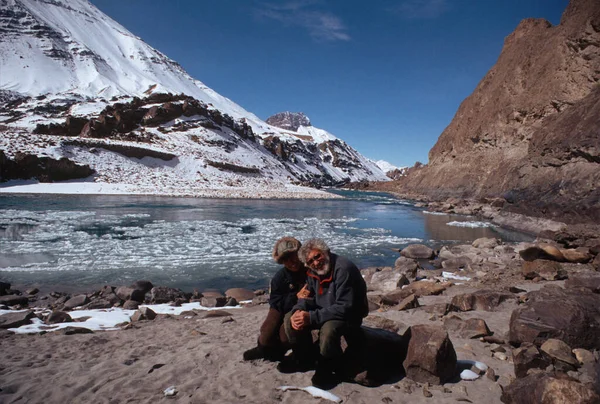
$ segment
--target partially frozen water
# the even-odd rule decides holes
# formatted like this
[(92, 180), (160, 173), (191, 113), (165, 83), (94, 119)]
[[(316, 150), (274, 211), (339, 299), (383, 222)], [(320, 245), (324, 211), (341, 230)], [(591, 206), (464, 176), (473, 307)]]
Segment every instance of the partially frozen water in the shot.
[(443, 215), (426, 215), (408, 203), (383, 194), (346, 192), (347, 200), (233, 200), (124, 196), (58, 196), (48, 195), (0, 196), (0, 280), (22, 285), (42, 285), (77, 289), (105, 284), (122, 285), (140, 279), (147, 279), (158, 285), (168, 285), (190, 290), (194, 288), (263, 287), (278, 267), (271, 259), (272, 246), (277, 238), (288, 235), (304, 240), (314, 237), (324, 238), (335, 252), (349, 257), (361, 267), (376, 265), (393, 265), (398, 254), (390, 248), (400, 248), (410, 243), (438, 244), (445, 241), (469, 241), (483, 236), (519, 240), (524, 236), (492, 227), (450, 227), (445, 224), (454, 221), (470, 221), (466, 217)]

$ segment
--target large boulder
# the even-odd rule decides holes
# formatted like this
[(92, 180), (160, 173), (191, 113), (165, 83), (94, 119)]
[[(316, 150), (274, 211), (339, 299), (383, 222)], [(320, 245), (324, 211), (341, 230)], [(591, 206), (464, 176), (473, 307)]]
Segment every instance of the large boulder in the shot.
[(561, 262), (567, 261), (566, 260), (559, 248), (555, 246), (547, 244), (539, 244), (524, 249), (519, 252), (520, 256), (526, 261), (533, 261), (537, 259), (550, 260)]
[(469, 311), (474, 310), (493, 311), (501, 304), (506, 301), (515, 299), (514, 295), (510, 293), (484, 289), (471, 293), (467, 293), (454, 296), (451, 302), (452, 310), (459, 311)]
[(528, 301), (521, 307), (514, 310), (511, 316), (510, 322), (509, 341), (514, 345), (519, 345), (525, 342), (535, 343), (538, 347), (550, 338), (560, 339), (573, 348), (600, 349), (600, 295), (584, 289), (563, 289), (557, 286), (548, 285), (538, 291), (528, 293)]
[(4, 296), (0, 296), (0, 305), (12, 306), (19, 305), (27, 305), (29, 300), (28, 297), (24, 296), (16, 295), (6, 295)]
[(132, 316), (130, 321), (135, 322), (145, 320), (154, 320), (157, 316), (155, 312), (151, 309), (147, 307), (140, 307)]
[(402, 256), (407, 258), (420, 259), (429, 259), (434, 257), (434, 251), (426, 245), (418, 244), (413, 244), (406, 247), (400, 252)]
[(415, 325), (410, 328), (411, 336), (406, 357), (403, 364), (407, 377), (417, 382), (421, 383), (442, 384), (450, 380), (454, 377), (456, 372), (457, 358), (456, 353), (447, 333), (442, 327), (430, 325)]
[(511, 384), (504, 388), (501, 398), (502, 402), (508, 404), (555, 404), (562, 403), (595, 404), (600, 402), (600, 396), (596, 393), (591, 385), (584, 384), (563, 374), (535, 373), (522, 378), (515, 379)]

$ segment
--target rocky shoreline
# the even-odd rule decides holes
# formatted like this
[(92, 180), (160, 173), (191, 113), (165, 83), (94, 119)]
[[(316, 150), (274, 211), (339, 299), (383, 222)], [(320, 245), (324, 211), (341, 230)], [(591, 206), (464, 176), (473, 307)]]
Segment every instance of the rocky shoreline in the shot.
[[(537, 403), (550, 393), (559, 402), (592, 403), (599, 399), (600, 363), (600, 238), (562, 231), (544, 233), (533, 243), (503, 243), (496, 239), (479, 239), (470, 244), (445, 246), (437, 250), (416, 243), (401, 250), (394, 267), (363, 268), (362, 272), (369, 287), (370, 314), (364, 322), (369, 360), (360, 363), (377, 383), (371, 388), (354, 383), (341, 383), (330, 392), (347, 402), (428, 402), (432, 397), (439, 402)], [(20, 397), (35, 401), (47, 394), (69, 400), (97, 400), (99, 392), (126, 385), (122, 394), (104, 402), (125, 402), (135, 397), (141, 402), (155, 402), (165, 399), (163, 391), (171, 381), (179, 392), (177, 398), (191, 402), (230, 402), (244, 399), (250, 402), (304, 402), (306, 392), (278, 390), (283, 385), (309, 386), (310, 372), (288, 375), (278, 373), (273, 363), (262, 361), (242, 362), (240, 353), (253, 345), (267, 306), (268, 291), (233, 288), (224, 292), (208, 290), (189, 293), (140, 281), (128, 286), (106, 286), (90, 294), (42, 293), (35, 290), (17, 291), (0, 283), (0, 304), (4, 305), (0, 321), (0, 343), (2, 355), (0, 398), (13, 403)], [(110, 311), (115, 307), (131, 313), (131, 319), (115, 326), (122, 331), (91, 331), (83, 327), (88, 318), (75, 316), (80, 309)], [(31, 322), (43, 322), (46, 329), (29, 336), (5, 330)], [(160, 364), (163, 377), (156, 380), (164, 389), (146, 387), (149, 370)], [(75, 381), (61, 391), (41, 376), (50, 372), (56, 375), (49, 380), (75, 377)], [(97, 369), (76, 378), (72, 368), (88, 363), (91, 350)], [(163, 304), (181, 308), (180, 315), (155, 313), (149, 306)], [(228, 391), (220, 384), (237, 374), (241, 381)], [(159, 364), (143, 347), (157, 347), (161, 360)], [(60, 323), (69, 323), (58, 332), (49, 332)], [(193, 302), (197, 308), (186, 309)]]

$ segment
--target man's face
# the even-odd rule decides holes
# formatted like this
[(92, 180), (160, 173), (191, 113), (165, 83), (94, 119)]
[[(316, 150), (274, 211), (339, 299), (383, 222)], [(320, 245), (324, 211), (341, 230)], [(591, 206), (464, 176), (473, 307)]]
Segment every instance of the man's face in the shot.
[(308, 253), (307, 258), (307, 264), (311, 270), (321, 276), (329, 274), (330, 266), (329, 254), (328, 254), (317, 249), (313, 249)]
[(285, 267), (287, 269), (292, 272), (298, 272), (303, 266), (299, 259), (297, 255), (297, 253), (292, 253), (288, 254), (283, 258), (281, 262)]

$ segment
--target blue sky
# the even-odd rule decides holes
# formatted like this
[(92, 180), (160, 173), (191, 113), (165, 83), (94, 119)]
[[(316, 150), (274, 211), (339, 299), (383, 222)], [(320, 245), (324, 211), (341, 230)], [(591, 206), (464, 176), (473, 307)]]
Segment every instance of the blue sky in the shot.
[(544, 18), (557, 25), (568, 0), (376, 0), (368, 2), (349, 0), (259, 0), (126, 0), (91, 0), (97, 7), (148, 43), (179, 63), (194, 77), (264, 119), (280, 111), (300, 111), (309, 116), (314, 126), (324, 129), (344, 140), (364, 155), (376, 160), (383, 159), (398, 166), (413, 165), (415, 161), (427, 162), (428, 151), (451, 120), (460, 104), (472, 91), (498, 58), (505, 38), (526, 17)]

